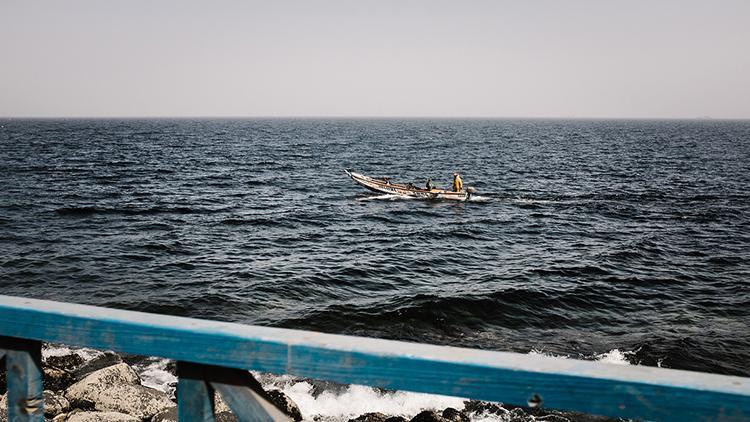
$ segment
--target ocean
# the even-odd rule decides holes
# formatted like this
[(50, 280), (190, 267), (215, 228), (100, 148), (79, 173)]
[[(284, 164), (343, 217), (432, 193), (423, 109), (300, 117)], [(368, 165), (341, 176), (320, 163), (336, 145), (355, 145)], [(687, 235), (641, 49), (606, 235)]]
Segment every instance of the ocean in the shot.
[[(0, 119), (0, 293), (175, 315), (422, 342), (750, 376), (750, 121), (674, 120), (397, 119)], [(465, 186), (475, 186), (479, 195), (467, 203), (419, 201), (368, 192), (348, 178), (343, 169), (423, 185), (427, 177), (447, 188), (454, 170), (462, 174)]]

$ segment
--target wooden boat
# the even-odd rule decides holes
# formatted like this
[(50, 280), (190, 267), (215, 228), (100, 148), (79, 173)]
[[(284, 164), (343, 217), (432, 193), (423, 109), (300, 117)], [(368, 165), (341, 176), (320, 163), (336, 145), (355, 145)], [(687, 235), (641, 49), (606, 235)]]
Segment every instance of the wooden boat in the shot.
[(386, 194), (390, 194), (421, 199), (434, 199), (445, 200), (468, 201), (475, 192), (474, 188), (470, 187), (459, 192), (441, 189), (429, 189), (417, 187), (410, 183), (406, 184), (392, 183), (389, 178), (375, 178), (360, 174), (346, 169), (345, 171), (349, 177), (357, 183), (372, 191)]

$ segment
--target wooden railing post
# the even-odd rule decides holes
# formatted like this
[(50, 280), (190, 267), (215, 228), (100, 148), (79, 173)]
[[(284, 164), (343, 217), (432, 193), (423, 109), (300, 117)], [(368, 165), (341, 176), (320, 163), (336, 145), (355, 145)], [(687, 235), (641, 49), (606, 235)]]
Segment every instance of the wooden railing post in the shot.
[(202, 421), (203, 422), (214, 422), (214, 389), (205, 381), (201, 365), (193, 364), (185, 362), (177, 362), (178, 385), (177, 390), (178, 414), (178, 422)]
[(41, 342), (30, 340), (6, 337), (0, 337), (0, 349), (4, 350), (7, 373), (7, 388), (8, 420), (15, 422), (44, 422), (43, 399), (43, 388), (41, 364)]
[(218, 392), (240, 422), (290, 421), (292, 419), (284, 414), (277, 408), (266, 400), (262, 386), (252, 377), (248, 371), (208, 365), (203, 365), (179, 361), (177, 365), (178, 385), (177, 391), (178, 397), (178, 422), (195, 421), (214, 421), (214, 391)]

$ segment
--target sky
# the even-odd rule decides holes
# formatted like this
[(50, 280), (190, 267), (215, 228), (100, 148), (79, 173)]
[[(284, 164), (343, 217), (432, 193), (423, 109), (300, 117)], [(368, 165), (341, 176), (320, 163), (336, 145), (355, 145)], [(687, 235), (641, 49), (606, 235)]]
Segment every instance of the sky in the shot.
[(368, 0), (324, 1), (51, 1), (0, 1), (0, 117), (239, 117), (302, 116), (379, 117), (750, 118), (750, 1), (746, 0), (512, 1)]

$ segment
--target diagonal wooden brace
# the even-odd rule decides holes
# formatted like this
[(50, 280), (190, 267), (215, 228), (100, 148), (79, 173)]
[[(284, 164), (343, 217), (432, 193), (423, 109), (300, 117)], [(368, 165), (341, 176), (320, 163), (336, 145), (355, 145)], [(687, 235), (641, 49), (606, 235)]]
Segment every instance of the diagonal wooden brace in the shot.
[(7, 386), (8, 420), (16, 422), (44, 422), (43, 399), (43, 388), (41, 364), (41, 342), (9, 337), (0, 337), (0, 358), (5, 354), (5, 363), (7, 371)]
[(178, 418), (180, 422), (197, 420), (202, 421), (214, 421), (214, 391), (218, 392), (237, 418), (241, 422), (291, 421), (291, 419), (272, 404), (268, 402), (262, 387), (251, 375), (248, 371), (207, 365), (203, 365), (184, 362), (178, 362)]

